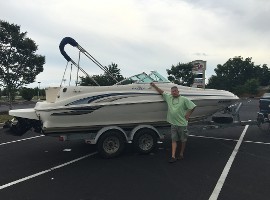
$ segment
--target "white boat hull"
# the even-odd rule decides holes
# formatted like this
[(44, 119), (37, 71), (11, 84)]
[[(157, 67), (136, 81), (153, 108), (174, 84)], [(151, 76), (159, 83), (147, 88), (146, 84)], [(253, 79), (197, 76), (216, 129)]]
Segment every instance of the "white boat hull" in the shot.
[[(51, 102), (38, 102), (34, 109), (11, 110), (10, 115), (22, 118), (28, 118), (34, 120), (40, 120), (42, 125), (41, 129), (44, 134), (63, 132), (77, 132), (91, 130), (97, 130), (105, 126), (117, 125), (117, 126), (130, 128), (140, 124), (149, 124), (157, 126), (167, 126), (166, 118), (167, 112), (167, 106), (160, 95), (153, 89), (149, 87), (149, 84), (141, 85), (121, 86), (111, 87), (109, 92), (107, 86), (101, 87), (69, 87), (66, 89), (61, 88), (58, 98), (54, 103), (50, 97)], [(180, 87), (180, 93), (184, 96), (186, 96), (194, 102), (197, 106), (191, 117), (190, 122), (201, 120), (228, 106), (238, 100), (238, 97), (226, 91), (213, 90), (193, 89), (185, 87)], [(161, 85), (159, 86), (169, 93), (172, 84)], [(70, 95), (74, 92), (76, 95)]]
[[(68, 131), (98, 129), (105, 126), (115, 125), (125, 127), (133, 127), (138, 124), (149, 124), (157, 126), (161, 126), (168, 125), (166, 121), (167, 111), (167, 106), (165, 102), (158, 102), (154, 103), (146, 103), (134, 104), (116, 105), (104, 106), (90, 113), (86, 114), (87, 109), (81, 110), (76, 114), (68, 114), (70, 110), (57, 111), (46, 113), (40, 113), (41, 119), (44, 118), (43, 128), (45, 132)], [(198, 102), (197, 104), (199, 104), (196, 108), (191, 117), (191, 122), (201, 120), (217, 112), (217, 106), (209, 105), (208, 106), (202, 105)], [(224, 107), (221, 106), (220, 109)]]

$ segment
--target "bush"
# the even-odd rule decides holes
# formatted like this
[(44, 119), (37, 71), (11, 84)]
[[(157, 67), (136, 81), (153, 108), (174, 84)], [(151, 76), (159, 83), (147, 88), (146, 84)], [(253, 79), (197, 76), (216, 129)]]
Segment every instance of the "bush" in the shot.
[(34, 90), (30, 88), (22, 88), (20, 92), (21, 95), (23, 99), (24, 99), (28, 101), (32, 100), (32, 99), (34, 95)]
[(244, 85), (246, 89), (250, 94), (255, 95), (258, 93), (259, 85), (259, 81), (256, 79), (250, 79), (246, 81)]

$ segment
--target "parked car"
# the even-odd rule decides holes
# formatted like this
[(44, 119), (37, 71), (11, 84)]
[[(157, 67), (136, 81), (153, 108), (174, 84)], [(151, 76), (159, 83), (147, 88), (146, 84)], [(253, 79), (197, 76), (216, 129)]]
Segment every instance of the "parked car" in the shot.
[(266, 93), (260, 98), (259, 103), (259, 110), (257, 120), (259, 124), (259, 125), (268, 122), (266, 123), (270, 123), (270, 93)]
[(270, 113), (270, 93), (266, 93), (260, 98), (259, 103), (260, 112), (265, 113)]

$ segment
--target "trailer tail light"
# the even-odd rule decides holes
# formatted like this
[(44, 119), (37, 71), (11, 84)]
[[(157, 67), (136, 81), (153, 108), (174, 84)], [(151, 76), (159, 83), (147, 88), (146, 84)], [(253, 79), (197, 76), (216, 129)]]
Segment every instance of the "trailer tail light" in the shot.
[(91, 140), (86, 139), (85, 142), (87, 144), (92, 144)]
[(59, 141), (66, 141), (67, 139), (67, 137), (65, 136), (59, 136)]

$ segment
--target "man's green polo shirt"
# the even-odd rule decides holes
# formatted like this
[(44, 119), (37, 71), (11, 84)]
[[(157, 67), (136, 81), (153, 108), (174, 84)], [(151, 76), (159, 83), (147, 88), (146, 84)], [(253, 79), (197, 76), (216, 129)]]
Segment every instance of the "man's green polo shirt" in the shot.
[(168, 107), (167, 118), (167, 120), (170, 124), (180, 126), (186, 126), (188, 125), (188, 121), (185, 119), (185, 115), (188, 110), (192, 110), (196, 106), (192, 101), (185, 97), (180, 95), (179, 97), (174, 97), (170, 94), (164, 92), (162, 95), (164, 99), (167, 103)]

